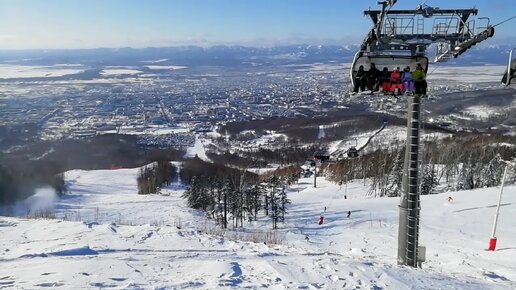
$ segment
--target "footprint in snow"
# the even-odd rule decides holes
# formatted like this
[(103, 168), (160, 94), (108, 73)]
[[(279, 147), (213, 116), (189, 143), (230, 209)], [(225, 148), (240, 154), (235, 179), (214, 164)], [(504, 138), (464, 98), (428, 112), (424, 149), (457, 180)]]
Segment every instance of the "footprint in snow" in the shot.
[(153, 236), (154, 233), (155, 232), (151, 231), (149, 232), (143, 236), (142, 237), (139, 242), (139, 243), (143, 243), (144, 242), (148, 239)]
[(500, 275), (499, 275), (493, 272), (484, 272), (486, 273), (482, 274), (488, 278), (495, 279), (499, 279), (503, 281), (508, 281), (510, 280), (505, 277)]
[(46, 283), (42, 283), (34, 285), (34, 286), (41, 287), (59, 287), (64, 285), (64, 283), (56, 282), (48, 282)]
[(109, 228), (113, 233), (117, 233), (117, 225), (115, 223), (111, 223), (109, 226)]

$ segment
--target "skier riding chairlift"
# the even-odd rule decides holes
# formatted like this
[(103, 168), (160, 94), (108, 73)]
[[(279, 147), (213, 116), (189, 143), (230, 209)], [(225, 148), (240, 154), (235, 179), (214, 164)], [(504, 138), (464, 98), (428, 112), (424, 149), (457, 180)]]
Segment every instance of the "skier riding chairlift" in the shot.
[(355, 158), (359, 156), (358, 154), (358, 150), (356, 149), (357, 148), (353, 146), (349, 148), (347, 152), (348, 157), (353, 158)]

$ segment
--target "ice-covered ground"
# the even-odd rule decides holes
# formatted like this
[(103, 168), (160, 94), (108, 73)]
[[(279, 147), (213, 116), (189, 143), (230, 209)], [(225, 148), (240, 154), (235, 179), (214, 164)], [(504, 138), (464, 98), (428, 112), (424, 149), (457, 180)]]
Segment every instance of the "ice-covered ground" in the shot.
[[(64, 289), (113, 287), (119, 289), (230, 289), (514, 289), (516, 285), (516, 200), (516, 186), (506, 187), (498, 230), (498, 251), (486, 252), (499, 189), (491, 188), (422, 197), (421, 244), (427, 246), (427, 260), (421, 269), (396, 266), (398, 208), (398, 198), (366, 198), (367, 187), (359, 180), (340, 187), (319, 177), (317, 188), (313, 188), (312, 179), (303, 179), (289, 190), (290, 204), (286, 224), (281, 224), (277, 234), (283, 242), (278, 245), (237, 241), (208, 233), (214, 226), (201, 212), (188, 208), (181, 196), (183, 188), (177, 183), (161, 191), (162, 195), (141, 196), (136, 194), (136, 169), (90, 171), (76, 170), (65, 173), (70, 192), (55, 203), (56, 216), (70, 221), (0, 217), (0, 287), (23, 289), (54, 287)], [(257, 235), (270, 231), (271, 222), (264, 217), (248, 226), (247, 233)], [(316, 223), (322, 213), (326, 222), (320, 226)], [(452, 203), (446, 202), (449, 195), (455, 199)]]

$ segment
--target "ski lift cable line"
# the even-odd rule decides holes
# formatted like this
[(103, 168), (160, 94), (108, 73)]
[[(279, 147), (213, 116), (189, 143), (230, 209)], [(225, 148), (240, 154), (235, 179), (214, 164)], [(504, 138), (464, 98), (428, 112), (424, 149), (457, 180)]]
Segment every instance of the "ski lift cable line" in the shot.
[(427, 74), (427, 76), (431, 74), (437, 70), (441, 65), (442, 64), (437, 64), (436, 66), (431, 72)]
[(497, 24), (496, 24), (492, 26), (495, 27), (505, 23), (511, 20), (516, 18), (516, 15), (513, 16)]

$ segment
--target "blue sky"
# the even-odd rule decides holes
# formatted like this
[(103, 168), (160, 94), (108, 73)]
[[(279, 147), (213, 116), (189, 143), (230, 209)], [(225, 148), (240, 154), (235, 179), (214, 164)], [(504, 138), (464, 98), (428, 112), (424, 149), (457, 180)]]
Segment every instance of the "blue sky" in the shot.
[[(297, 43), (324, 44), (339, 44), (360, 43), (371, 26), (371, 21), (363, 16), (363, 10), (370, 8), (376, 9), (376, 0), (193, 0), (0, 0), (0, 49), (66, 48), (121, 47), (129, 46), (136, 47), (158, 46), (236, 44), (254, 46), (266, 46)], [(516, 0), (429, 0), (426, 4), (443, 8), (469, 8), (475, 6), (479, 8), (481, 16), (490, 16), (493, 23), (497, 23), (516, 14)], [(512, 28), (516, 26), (516, 19), (499, 27), (494, 41), (502, 42), (506, 39), (515, 44), (516, 34)], [(420, 1), (408, 0), (399, 0), (396, 9), (415, 8)]]

